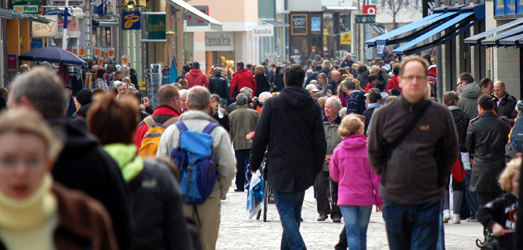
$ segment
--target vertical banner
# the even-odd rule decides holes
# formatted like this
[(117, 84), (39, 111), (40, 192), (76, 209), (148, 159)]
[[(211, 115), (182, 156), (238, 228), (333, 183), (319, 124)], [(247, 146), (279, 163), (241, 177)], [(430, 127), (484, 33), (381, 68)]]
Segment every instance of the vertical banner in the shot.
[(166, 41), (166, 25), (165, 21), (166, 19), (166, 15), (164, 14), (156, 14), (152, 15), (147, 15), (147, 24), (146, 29), (148, 33), (147, 39), (149, 40), (160, 41)]
[(352, 45), (352, 33), (350, 30), (349, 32), (345, 32), (340, 34), (340, 45)]
[(376, 46), (377, 56), (382, 57), (386, 56), (385, 55), (385, 42), (381, 41), (377, 41), (376, 44)]

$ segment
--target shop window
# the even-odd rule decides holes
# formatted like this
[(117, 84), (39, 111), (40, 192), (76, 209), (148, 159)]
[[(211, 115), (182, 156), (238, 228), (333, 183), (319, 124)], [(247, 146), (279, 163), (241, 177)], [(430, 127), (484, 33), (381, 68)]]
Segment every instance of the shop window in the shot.
[(341, 14), (340, 17), (340, 32), (347, 32), (351, 30), (350, 25), (350, 15), (348, 14)]

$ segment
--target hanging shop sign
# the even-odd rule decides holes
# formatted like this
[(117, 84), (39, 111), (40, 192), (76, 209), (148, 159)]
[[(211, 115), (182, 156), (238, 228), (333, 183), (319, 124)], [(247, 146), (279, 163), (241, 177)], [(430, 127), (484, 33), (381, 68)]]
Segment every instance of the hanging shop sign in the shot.
[(516, 0), (505, 0), (505, 15), (515, 15), (516, 13)]
[(233, 51), (234, 49), (234, 33), (232, 32), (206, 32), (205, 35), (205, 50), (208, 51)]
[(271, 25), (263, 25), (254, 27), (252, 31), (254, 36), (263, 37), (273, 37), (274, 35), (274, 27)]
[(352, 45), (352, 32), (345, 32), (340, 34), (340, 45)]
[(307, 35), (308, 33), (308, 26), (307, 21), (308, 15), (306, 14), (291, 14), (291, 35)]
[(321, 31), (321, 18), (318, 16), (313, 16), (309, 19), (311, 19), (311, 31)]
[(122, 22), (121, 20), (123, 30), (139, 30), (141, 27), (141, 15), (140, 11), (131, 11), (129, 12), (122, 12)]
[(114, 0), (93, 0), (92, 5), (93, 10), (93, 14), (97, 15), (98, 17), (109, 16), (114, 16), (116, 12), (116, 1)]
[(14, 11), (26, 13), (38, 13), (38, 5), (14, 5), (13, 8)]
[(166, 12), (144, 12), (140, 14), (142, 15), (141, 19), (145, 22), (144, 28), (147, 32), (146, 38), (142, 38), (142, 42), (166, 42)]
[(58, 25), (57, 16), (46, 16), (47, 20), (48, 19), (52, 21), (47, 24), (36, 22), (31, 22), (32, 26), (32, 37), (56, 37), (58, 33)]

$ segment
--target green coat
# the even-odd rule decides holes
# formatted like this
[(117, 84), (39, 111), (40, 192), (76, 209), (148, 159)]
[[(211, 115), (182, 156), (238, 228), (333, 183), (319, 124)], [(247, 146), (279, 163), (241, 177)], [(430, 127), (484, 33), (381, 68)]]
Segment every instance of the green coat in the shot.
[(234, 149), (237, 150), (251, 149), (251, 142), (246, 140), (246, 135), (250, 132), (255, 131), (259, 116), (258, 112), (254, 110), (247, 107), (247, 105), (241, 105), (235, 110), (229, 114), (230, 134), (233, 142)]
[[(327, 148), (326, 155), (332, 155), (333, 152), (336, 147), (341, 143), (342, 139), (342, 138), (338, 133), (338, 129), (339, 125), (335, 123), (337, 119), (338, 120), (339, 116), (335, 121), (334, 123), (331, 123), (327, 121), (324, 121), (324, 127), (326, 140), (327, 144)], [(323, 167), (323, 171), (329, 171), (329, 165), (328, 163), (324, 163)]]

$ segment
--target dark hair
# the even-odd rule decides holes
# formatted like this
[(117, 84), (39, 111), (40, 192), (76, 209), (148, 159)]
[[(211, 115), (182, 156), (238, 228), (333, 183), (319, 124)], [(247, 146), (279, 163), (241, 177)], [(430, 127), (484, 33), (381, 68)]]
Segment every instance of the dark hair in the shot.
[(253, 65), (251, 64), (247, 64), (246, 67), (247, 69), (251, 70), (253, 67)]
[(423, 57), (429, 64), (430, 66), (431, 62), (431, 55), (429, 54), (425, 54)]
[(237, 62), (236, 66), (240, 68), (240, 69), (244, 69), (245, 65), (243, 62), (239, 61), (240, 62)]
[(304, 82), (305, 74), (303, 70), (300, 65), (293, 65), (287, 68), (286, 68), (284, 72), (284, 76), (286, 83), (287, 86), (302, 86)]
[(365, 65), (363, 65), (359, 67), (358, 71), (359, 73), (363, 73), (363, 72), (367, 71), (367, 66)]
[(378, 75), (374, 74), (372, 74), (368, 77), (368, 81), (371, 82), (376, 80), (377, 78), (378, 80)]
[(445, 92), (443, 96), (443, 103), (447, 106), (451, 106), (456, 105), (457, 101), (459, 100), (459, 96), (456, 92), (452, 91), (448, 91), (450, 92)]
[(125, 96), (117, 100), (112, 94), (100, 94), (93, 102), (93, 103), (89, 110), (87, 117), (87, 124), (90, 131), (99, 138), (100, 142), (104, 145), (114, 143), (133, 144), (133, 135), (137, 127), (138, 121), (138, 103), (134, 96)]
[(191, 66), (189, 65), (185, 65), (184, 64), (183, 69), (185, 72), (189, 72), (191, 70)]
[(489, 83), (492, 82), (494, 82), (489, 78), (485, 78), (481, 79), (481, 80), (478, 85), (479, 85), (480, 88), (487, 88)]
[(192, 69), (200, 69), (200, 65), (199, 62), (193, 62), (192, 67)]
[(158, 90), (157, 94), (158, 104), (160, 105), (171, 106), (173, 99), (178, 98), (180, 97), (179, 93), (177, 89), (177, 88), (172, 85), (168, 84), (169, 85), (164, 85)]
[(398, 64), (397, 66), (393, 67), (393, 73), (394, 75), (398, 75), (400, 71), (400, 68)]
[(489, 111), (494, 110), (495, 105), (495, 101), (491, 95), (483, 94), (478, 99), (478, 105), (484, 110), (485, 110)]
[(96, 79), (101, 78), (103, 79), (103, 76), (106, 72), (107, 71), (103, 68), (99, 68), (98, 70), (97, 68), (96, 75)]
[(467, 84), (475, 82), (474, 81), (474, 80), (473, 76), (469, 73), (461, 73), (459, 77), (461, 81), (463, 81), (467, 82)]
[(371, 103), (376, 103), (382, 99), (380, 92), (381, 91), (377, 88), (371, 88), (368, 92), (368, 96), (370, 104)]

